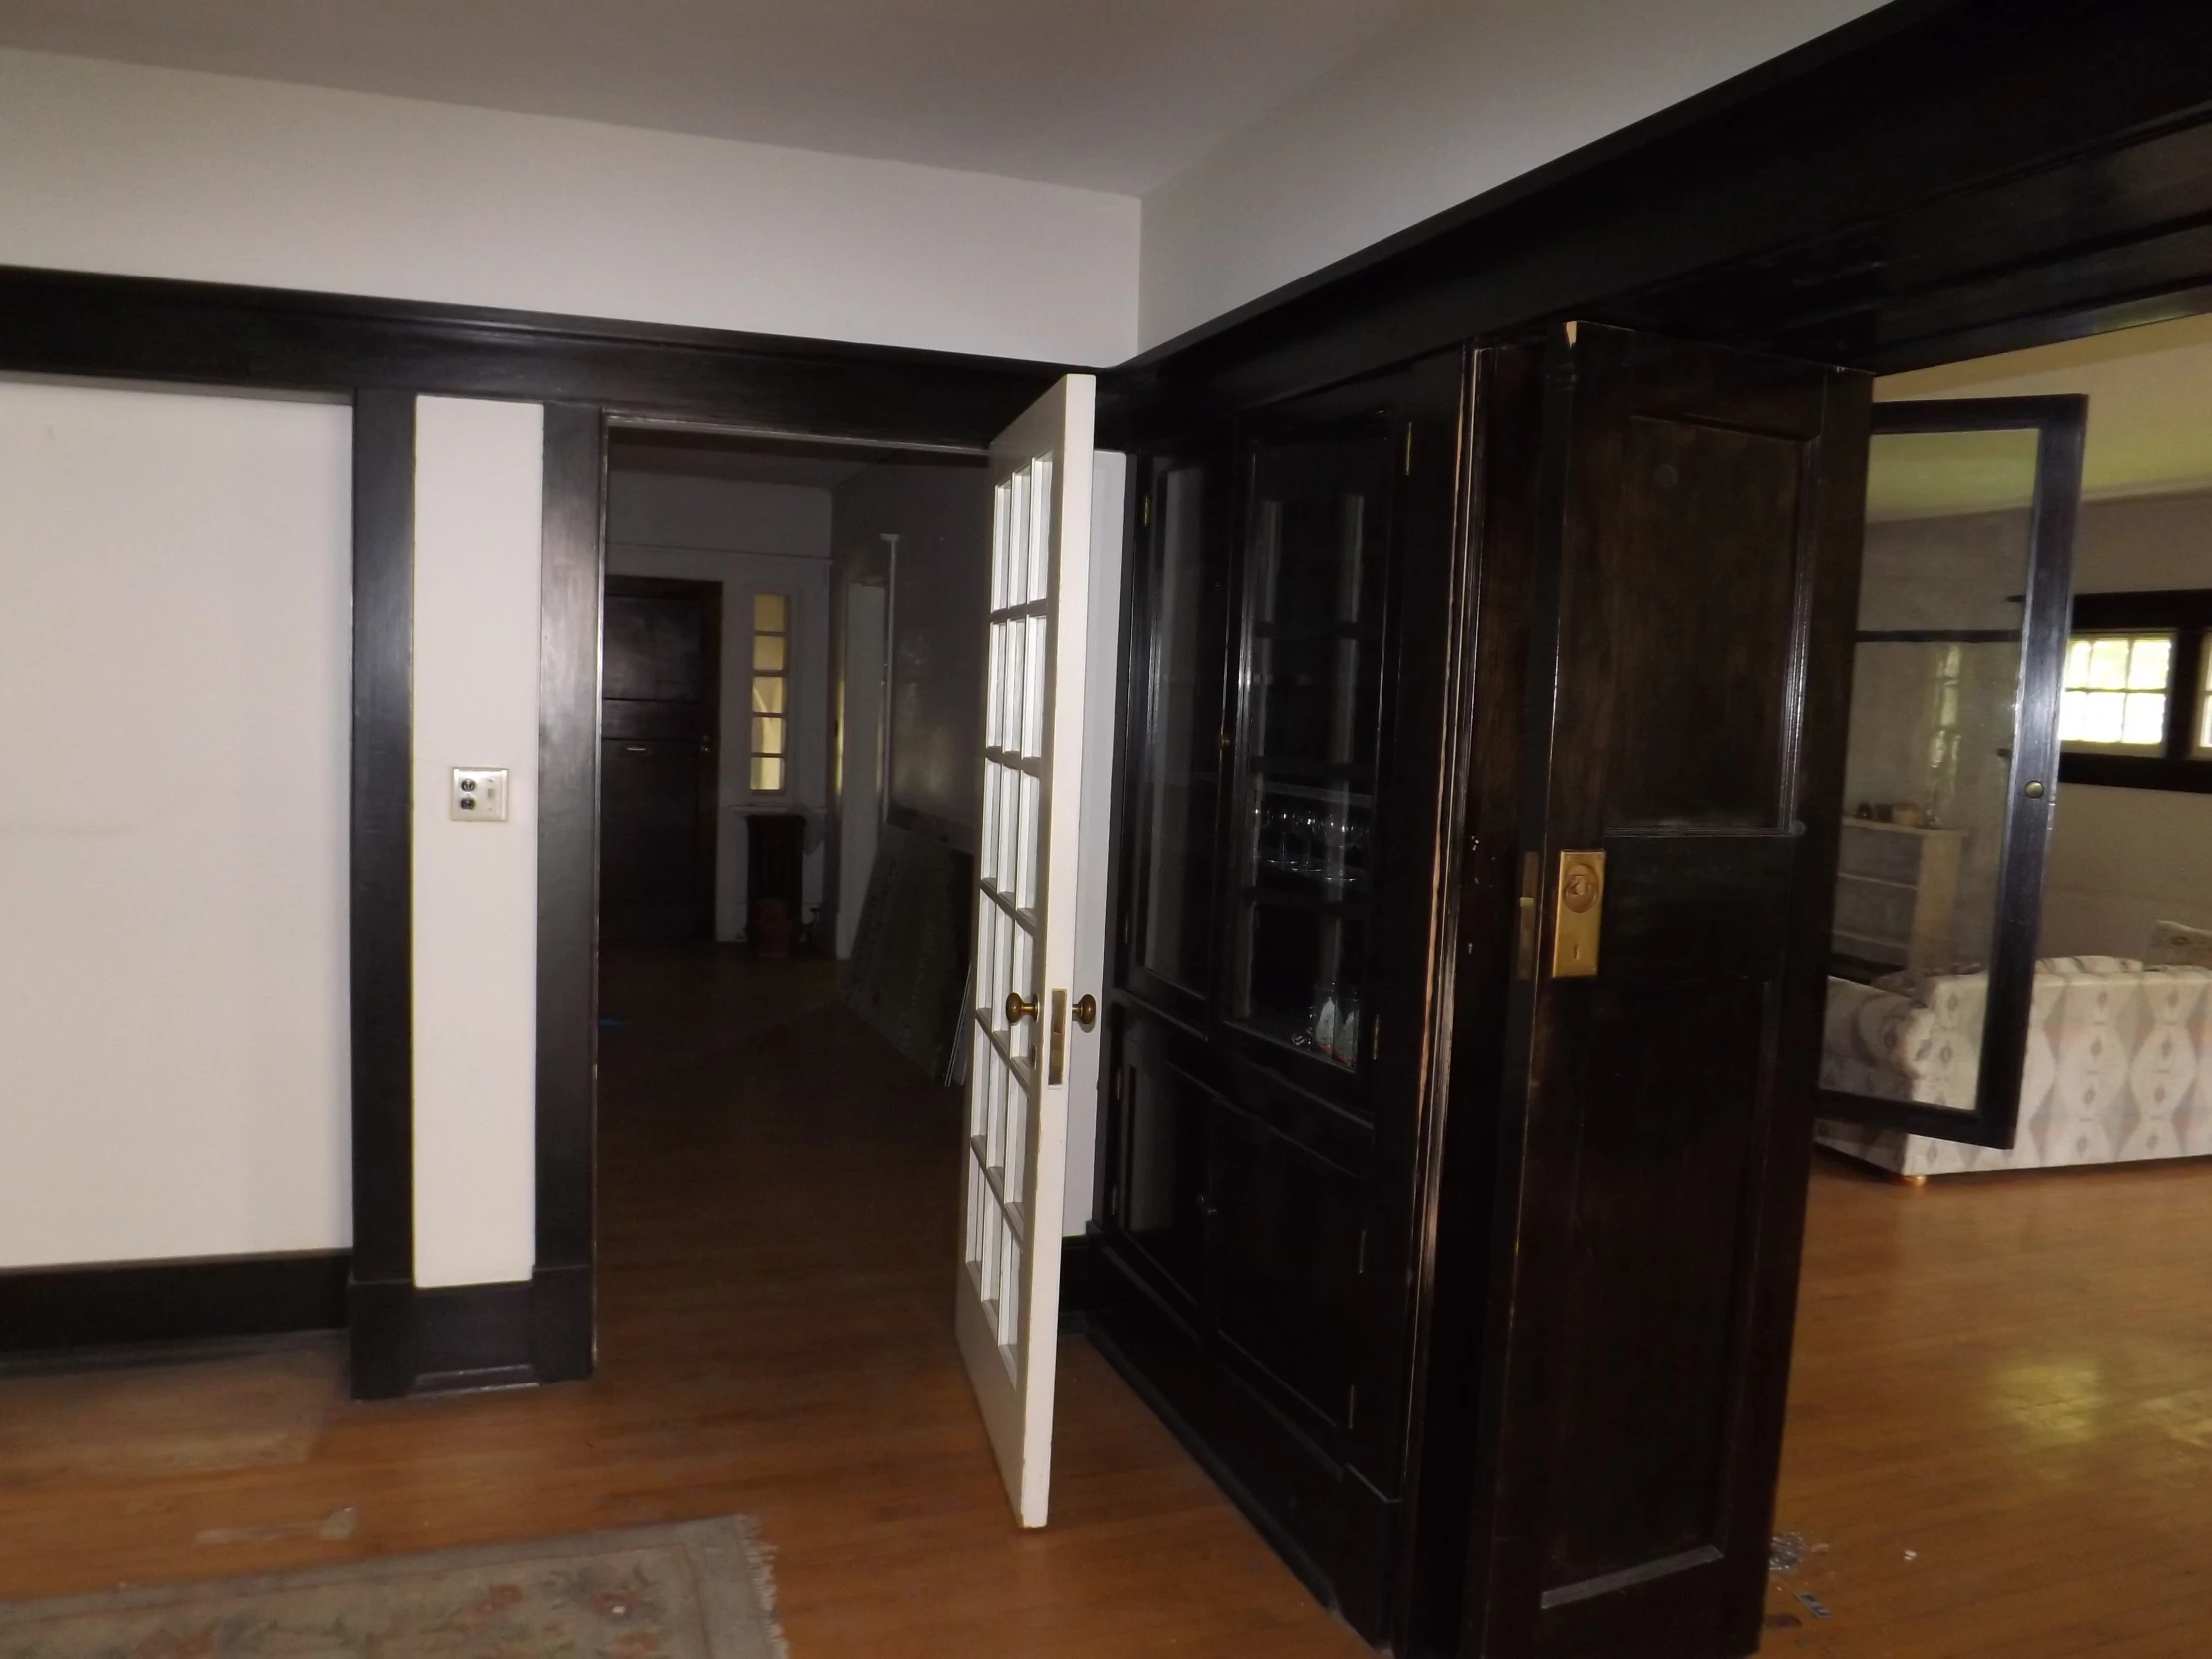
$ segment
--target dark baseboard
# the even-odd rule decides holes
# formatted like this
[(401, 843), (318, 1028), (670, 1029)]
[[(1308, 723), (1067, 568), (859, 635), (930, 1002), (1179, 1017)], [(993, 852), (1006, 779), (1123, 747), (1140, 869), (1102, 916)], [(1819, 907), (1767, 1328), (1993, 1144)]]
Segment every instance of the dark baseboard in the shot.
[(415, 1374), (410, 1393), (423, 1394), (533, 1383), (539, 1380), (531, 1356), (531, 1284), (527, 1281), (454, 1287), (418, 1288), (413, 1295)]
[(355, 1283), (353, 1293), (352, 1394), (355, 1399), (374, 1400), (585, 1380), (593, 1374), (593, 1270), (586, 1266), (539, 1270), (531, 1280), (450, 1287), (417, 1287), (403, 1282)]
[(1087, 1332), (1092, 1304), (1092, 1284), (1093, 1260), (1091, 1239), (1086, 1235), (1074, 1235), (1063, 1238), (1060, 1290), (1060, 1312), (1059, 1329), (1064, 1334), (1083, 1334)]
[(350, 1254), (339, 1250), (0, 1271), (0, 1354), (21, 1354), (180, 1341), (195, 1341), (343, 1328), (347, 1325)]
[(531, 1284), (531, 1362), (540, 1382), (583, 1381), (593, 1375), (596, 1357), (594, 1272), (588, 1264), (561, 1268), (539, 1268)]

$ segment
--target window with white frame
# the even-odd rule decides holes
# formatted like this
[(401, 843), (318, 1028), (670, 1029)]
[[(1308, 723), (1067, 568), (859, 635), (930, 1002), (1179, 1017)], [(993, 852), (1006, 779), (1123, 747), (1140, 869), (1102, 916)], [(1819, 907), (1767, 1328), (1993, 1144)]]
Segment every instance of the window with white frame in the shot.
[(792, 600), (788, 593), (758, 592), (752, 595), (751, 714), (750, 789), (757, 794), (786, 793), (789, 738)]

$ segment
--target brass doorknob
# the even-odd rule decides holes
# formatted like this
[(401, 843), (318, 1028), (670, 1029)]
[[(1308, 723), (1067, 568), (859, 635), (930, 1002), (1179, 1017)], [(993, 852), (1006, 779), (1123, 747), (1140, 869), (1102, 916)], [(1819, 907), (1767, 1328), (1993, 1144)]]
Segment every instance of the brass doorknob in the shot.
[(1038, 1008), (1036, 1001), (1025, 999), (1016, 991), (1009, 990), (1005, 999), (1004, 1012), (1008, 1024), (1013, 1024), (1036, 1015)]
[(1095, 995), (1086, 993), (1077, 1000), (1073, 1008), (1073, 1016), (1077, 1024), (1086, 1031), (1093, 1029), (1097, 1015), (1097, 1001)]

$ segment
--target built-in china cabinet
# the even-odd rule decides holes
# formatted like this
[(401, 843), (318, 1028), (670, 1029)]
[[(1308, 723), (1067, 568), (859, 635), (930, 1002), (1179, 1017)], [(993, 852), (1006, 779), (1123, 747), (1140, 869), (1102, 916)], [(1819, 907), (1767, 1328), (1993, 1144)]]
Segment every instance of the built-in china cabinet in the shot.
[(1458, 352), (1263, 410), (1132, 457), (1134, 508), (1115, 940), (1111, 990), (1094, 1334), (1233, 1486), (1285, 1555), (1366, 1630), (1379, 1627), (1395, 1509), (1403, 1496), (1411, 1198), (1425, 1079), (1444, 713), (1436, 696), (1452, 609), (1463, 360)]
[[(1587, 323), (1249, 404), (1230, 377), (1130, 396), (1108, 438), (1132, 456), (1123, 678), (1090, 1307), (1092, 1337), (1289, 1560), (1363, 1635), (1423, 1659), (1731, 1659), (1758, 1646), (1814, 1114), (1888, 1123), (1929, 1108), (1818, 1089), (1832, 976), (1923, 964), (1976, 896), (1996, 1009), (2024, 1009), (2064, 629), (2062, 531), (2078, 472), (2078, 407), (1914, 405), (1876, 417), (1864, 374)], [(1867, 770), (1946, 711), (1870, 660), (1931, 643), (1861, 600), (1891, 600), (1896, 549), (1868, 537), (1870, 455), (1899, 430), (2013, 434), (2031, 482), (2000, 627), (1975, 621), (1972, 644), (2014, 667), (1949, 739), (1994, 805), (1968, 816), (1964, 790)], [(2006, 1081), (1991, 1064), (1976, 1114), (1951, 1113), (1959, 1138), (2009, 1138)], [(1930, 552), (1947, 593), (1981, 567)]]

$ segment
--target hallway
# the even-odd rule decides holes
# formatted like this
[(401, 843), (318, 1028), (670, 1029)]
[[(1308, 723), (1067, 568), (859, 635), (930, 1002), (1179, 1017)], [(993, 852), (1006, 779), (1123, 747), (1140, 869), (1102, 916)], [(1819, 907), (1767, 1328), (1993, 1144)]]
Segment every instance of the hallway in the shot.
[[(725, 1514), (754, 1515), (775, 1552), (781, 1612), (800, 1659), (1050, 1654), (1065, 1659), (1143, 1654), (1345, 1656), (1365, 1650), (1320, 1608), (1086, 1344), (1064, 1346), (1053, 1526), (1038, 1535), (1016, 1532), (950, 1333), (958, 1107), (834, 1002), (834, 971), (824, 963), (750, 964), (730, 949), (682, 948), (610, 953), (603, 982), (601, 1354), (593, 1382), (525, 1393), (330, 1407), (319, 1434), (273, 1437), (250, 1453), (274, 1460), (122, 1480), (92, 1457), (38, 1473), (0, 1466), (0, 1599), (319, 1565), (366, 1556)], [(54, 1439), (79, 1433), (66, 1398), (47, 1390)], [(214, 1433), (229, 1413), (218, 1398), (180, 1402)]]

